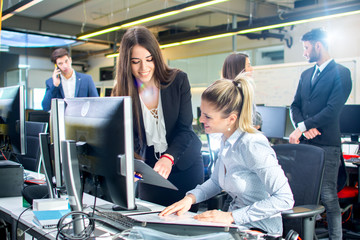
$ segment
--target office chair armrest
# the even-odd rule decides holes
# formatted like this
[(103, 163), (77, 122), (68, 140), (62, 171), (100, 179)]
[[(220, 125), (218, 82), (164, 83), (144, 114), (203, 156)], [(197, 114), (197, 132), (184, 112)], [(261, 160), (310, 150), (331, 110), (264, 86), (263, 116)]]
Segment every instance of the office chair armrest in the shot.
[(285, 218), (291, 219), (292, 218), (301, 218), (312, 217), (325, 211), (325, 210), (324, 206), (320, 205), (300, 205), (302, 206), (297, 206), (292, 209), (288, 210), (282, 212), (282, 217)]

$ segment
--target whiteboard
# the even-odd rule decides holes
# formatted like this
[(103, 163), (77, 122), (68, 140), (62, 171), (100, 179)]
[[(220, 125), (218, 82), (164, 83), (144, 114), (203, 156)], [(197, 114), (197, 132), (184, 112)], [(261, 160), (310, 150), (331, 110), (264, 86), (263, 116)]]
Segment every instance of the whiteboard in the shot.
[[(256, 86), (255, 91), (255, 100), (256, 104), (264, 104), (270, 106), (290, 106), (293, 100), (301, 74), (304, 70), (313, 66), (314, 64), (304, 63), (293, 63), (259, 66), (254, 66), (253, 75), (254, 81)], [(359, 103), (359, 100), (355, 98), (360, 94), (355, 94), (359, 91), (356, 84), (357, 80), (356, 70), (359, 63), (358, 59), (343, 59), (334, 61), (350, 69), (353, 84), (353, 88), (347, 103)]]

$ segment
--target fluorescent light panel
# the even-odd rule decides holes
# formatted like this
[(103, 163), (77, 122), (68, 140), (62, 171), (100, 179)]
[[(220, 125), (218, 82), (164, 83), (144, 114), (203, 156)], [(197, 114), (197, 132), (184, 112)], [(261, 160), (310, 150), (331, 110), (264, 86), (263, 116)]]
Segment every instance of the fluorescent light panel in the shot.
[(85, 39), (96, 36), (115, 31), (132, 26), (133, 26), (160, 19), (175, 15), (176, 15), (182, 12), (195, 10), (201, 8), (216, 4), (227, 1), (229, 0), (212, 0), (206, 2), (200, 3), (189, 7), (185, 7), (182, 9), (175, 10), (163, 13), (149, 17), (134, 21), (122, 24), (118, 26), (113, 27), (97, 31), (83, 35), (79, 35), (78, 39)]
[(233, 32), (221, 34), (194, 39), (179, 42), (171, 43), (159, 46), (162, 49), (177, 46), (189, 44), (199, 42), (211, 40), (220, 38), (227, 37), (239, 34), (244, 34), (256, 32), (278, 28), (283, 27), (294, 25), (311, 22), (325, 20), (332, 18), (336, 18), (346, 16), (358, 14), (360, 14), (360, 10), (356, 10), (358, 11), (355, 11), (324, 16), (301, 20), (277, 24), (266, 26), (248, 29), (241, 30), (237, 32)]
[[(16, 9), (2, 16), (2, 21), (3, 21), (9, 18), (15, 14), (16, 13), (18, 13), (44, 0), (33, 0), (31, 1), (23, 1), (28, 3), (26, 3), (20, 2), (13, 6), (17, 8)], [(20, 5), (17, 7), (15, 6)]]
[[(300, 24), (305, 23), (318, 21), (347, 16), (358, 14), (360, 14), (360, 10), (356, 10), (356, 11), (347, 12), (324, 16), (311, 18), (307, 19), (288, 22), (271, 25), (260, 27), (241, 30), (236, 32), (232, 32), (220, 34), (209, 36), (199, 38), (183, 41), (160, 45), (160, 48), (163, 49), (177, 46), (189, 44), (206, 41), (216, 39), (233, 36), (234, 35), (251, 33), (260, 31), (273, 29), (283, 27)], [(106, 57), (117, 57), (119, 53), (116, 53), (112, 54), (106, 55)]]

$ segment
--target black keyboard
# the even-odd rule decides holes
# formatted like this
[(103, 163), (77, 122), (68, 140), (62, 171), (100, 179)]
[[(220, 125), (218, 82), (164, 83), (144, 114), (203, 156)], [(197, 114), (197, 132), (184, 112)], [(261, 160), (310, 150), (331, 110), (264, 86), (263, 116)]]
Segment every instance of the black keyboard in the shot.
[(96, 211), (93, 216), (96, 221), (99, 221), (113, 228), (117, 229), (121, 231), (132, 228), (133, 226), (138, 225), (140, 224), (135, 220), (130, 218), (118, 212), (106, 211)]
[(346, 159), (345, 162), (354, 163), (360, 163), (360, 159), (358, 158), (349, 158), (351, 159)]

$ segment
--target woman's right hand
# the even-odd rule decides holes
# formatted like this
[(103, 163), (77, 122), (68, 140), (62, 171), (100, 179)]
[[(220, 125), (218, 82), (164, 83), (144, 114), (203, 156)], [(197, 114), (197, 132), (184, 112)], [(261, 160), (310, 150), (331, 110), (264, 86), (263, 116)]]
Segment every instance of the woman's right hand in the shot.
[(186, 196), (181, 200), (167, 207), (160, 213), (159, 212), (159, 216), (167, 216), (173, 213), (175, 213), (179, 216), (183, 214), (188, 211), (191, 207), (192, 204), (196, 202), (195, 196), (191, 194), (189, 194)]

